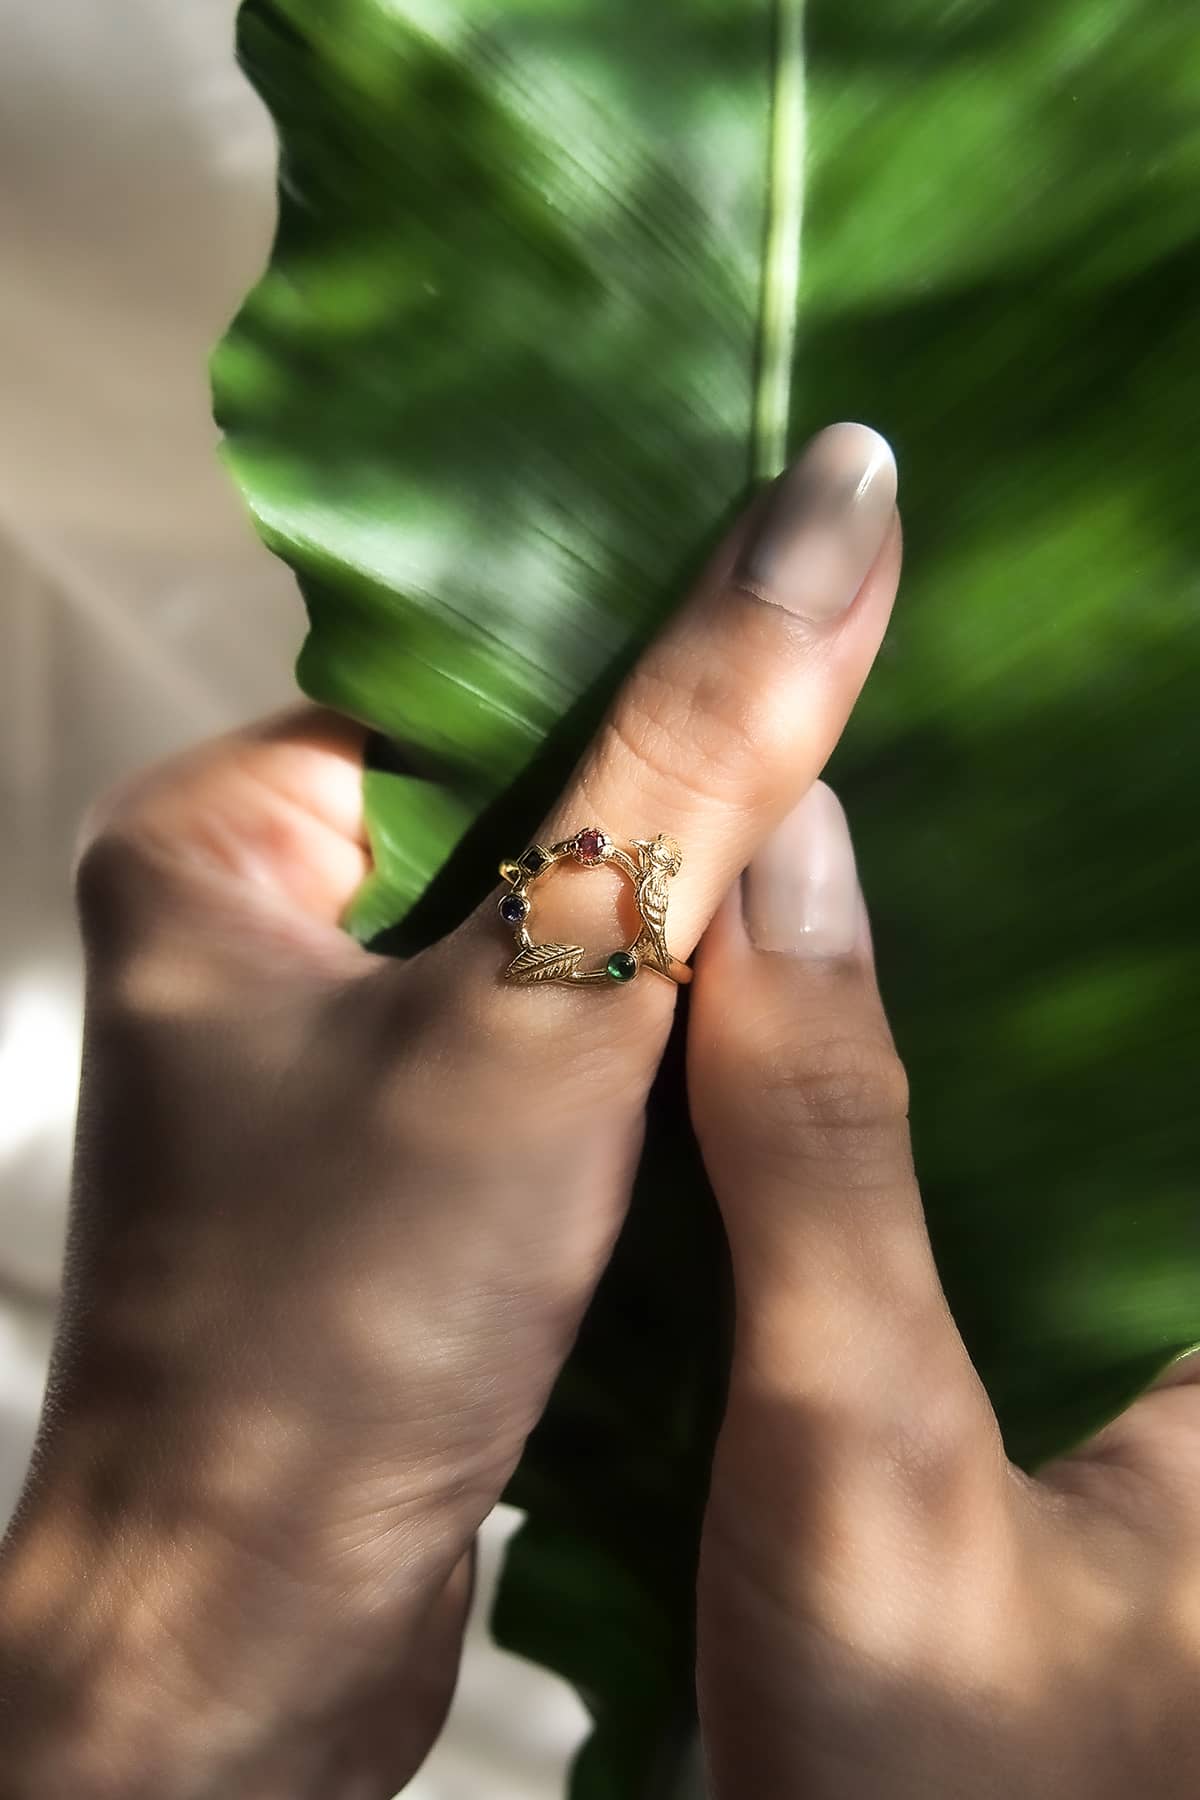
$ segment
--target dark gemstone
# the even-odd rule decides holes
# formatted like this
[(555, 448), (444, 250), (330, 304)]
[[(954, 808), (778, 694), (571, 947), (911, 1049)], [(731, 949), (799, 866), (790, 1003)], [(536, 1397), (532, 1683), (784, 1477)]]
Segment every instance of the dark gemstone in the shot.
[(529, 902), (518, 894), (508, 894), (501, 898), (499, 905), (499, 912), (505, 923), (514, 927), (522, 923), (529, 913)]
[(618, 983), (625, 983), (632, 980), (637, 975), (639, 965), (636, 956), (624, 950), (614, 952), (609, 958), (606, 965), (606, 972), (609, 978)]
[(525, 851), (519, 860), (519, 867), (529, 876), (536, 876), (549, 866), (552, 860), (551, 856), (539, 845), (533, 845)]

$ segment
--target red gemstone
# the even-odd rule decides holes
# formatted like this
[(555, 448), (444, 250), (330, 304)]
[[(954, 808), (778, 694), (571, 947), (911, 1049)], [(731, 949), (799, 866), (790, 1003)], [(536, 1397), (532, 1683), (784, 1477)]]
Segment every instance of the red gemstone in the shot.
[(602, 832), (594, 828), (589, 828), (578, 833), (574, 845), (574, 852), (579, 861), (586, 865), (594, 865), (602, 860), (608, 847), (608, 840)]

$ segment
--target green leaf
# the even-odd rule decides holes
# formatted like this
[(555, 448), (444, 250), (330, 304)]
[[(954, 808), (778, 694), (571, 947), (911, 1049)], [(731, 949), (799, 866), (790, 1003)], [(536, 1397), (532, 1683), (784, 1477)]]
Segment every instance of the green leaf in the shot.
[[(1029, 1466), (1092, 1429), (1200, 1332), (1195, 1082), (1200, 854), (1190, 808), (1200, 766), (1200, 509), (1195, 505), (1200, 43), (1189, 7), (1160, 0), (808, 0), (800, 56), (798, 0), (247, 0), (241, 53), (281, 128), (281, 224), (272, 264), (217, 355), (216, 392), (228, 460), (269, 543), (297, 569), (313, 622), (299, 670), (308, 691), (367, 720), (390, 740), (366, 779), (376, 874), (354, 908), (353, 929), (406, 950), (463, 914), (554, 789), (605, 696), (757, 469), (773, 466), (790, 411), (792, 440), (831, 418), (863, 416), (890, 434), (899, 453), (908, 571), (892, 634), (833, 772), (854, 820), (885, 992), (913, 1082), (916, 1147), (939, 1265), (1016, 1457)], [(501, 1638), (577, 1679), (598, 1725), (574, 1778), (585, 1800), (670, 1795), (687, 1736), (692, 1560), (721, 1368), (722, 1259), (669, 1061), (652, 1113), (656, 1204), (642, 1192), (574, 1355), (513, 1487), (530, 1514), (498, 1605)], [(791, 176), (806, 133), (807, 193)]]
[[(493, 883), (497, 858), (525, 839), (617, 674), (672, 601), (747, 486), (752, 462), (772, 23), (769, 0), (675, 4), (386, 5), (369, 0), (249, 0), (240, 17), (240, 53), (281, 129), (280, 227), (272, 264), (215, 358), (215, 392), (227, 459), (269, 544), (296, 568), (313, 623), (298, 672), (309, 694), (362, 717), (391, 740), (367, 777), (368, 819), (376, 869), (349, 922), (365, 938), (403, 919), (390, 944), (404, 950), (440, 932)], [(562, 1587), (552, 1613), (523, 1568), (560, 1565), (563, 1546), (642, 1574), (610, 1589), (609, 1631), (588, 1687), (598, 1733), (579, 1764), (576, 1793), (630, 1797), (678, 1757), (690, 1708), (691, 1573), (721, 1338), (697, 1316), (719, 1268), (711, 1214), (696, 1206), (694, 1171), (648, 1234), (635, 1225), (515, 1487), (534, 1510), (503, 1599), (507, 1642), (567, 1670), (575, 1643), (595, 1629), (580, 1586)], [(643, 1686), (634, 1717), (620, 1642), (669, 1643), (658, 1685)], [(667, 1302), (656, 1294), (665, 1257), (686, 1279)], [(628, 1360), (635, 1341), (654, 1358), (650, 1370)], [(408, 908), (455, 853), (413, 913)]]
[(383, 881), (407, 895), (418, 868), (431, 878), (471, 816), (508, 787), (558, 720), (645, 636), (749, 478), (769, 30), (768, 0), (731, 10), (719, 0), (654, 9), (627, 0), (585, 5), (385, 4), (380, 0), (250, 0), (240, 14), (240, 54), (281, 129), (281, 214), (272, 265), (215, 357), (215, 390), (227, 459), (268, 543), (298, 571), (313, 625), (298, 671), (306, 691), (387, 733), (410, 772), (444, 785), (462, 808), (413, 842), (407, 831), (408, 792), (377, 783), (372, 795)]
[(364, 804), (373, 869), (355, 895), (346, 924), (363, 941), (375, 939), (407, 914), (428, 887), (428, 870), (444, 857), (446, 846), (461, 838), (473, 819), (467, 803), (441, 784), (387, 768), (368, 768), (364, 777)]
[(1191, 97), (1200, 74), (1200, 40), (1182, 9), (1141, 0), (993, 0), (948, 12), (933, 0), (890, 0), (881, 7), (817, 0), (808, 11), (810, 155), (797, 411), (801, 424), (863, 409), (897, 444), (909, 570), (884, 656), (832, 773), (854, 820), (886, 997), (912, 1081), (915, 1146), (934, 1242), (951, 1301), (1018, 1460), (1033, 1465), (1103, 1422), (1178, 1350), (1200, 1337), (1200, 1222), (1195, 1085), (1200, 844), (1185, 823), (1200, 768), (1200, 521), (1191, 451), (1200, 320), (1189, 298), (1200, 276), (1200, 140)]

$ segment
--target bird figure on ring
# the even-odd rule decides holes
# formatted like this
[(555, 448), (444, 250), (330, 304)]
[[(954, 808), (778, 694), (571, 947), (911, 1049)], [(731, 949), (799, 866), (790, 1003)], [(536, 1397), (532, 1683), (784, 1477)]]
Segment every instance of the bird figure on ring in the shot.
[(667, 884), (682, 868), (682, 854), (676, 839), (660, 833), (654, 840), (633, 840), (633, 846), (638, 856), (638, 875), (636, 887), (636, 901), (643, 923), (642, 938), (650, 944), (656, 960), (664, 970), (670, 970), (672, 958), (666, 943)]

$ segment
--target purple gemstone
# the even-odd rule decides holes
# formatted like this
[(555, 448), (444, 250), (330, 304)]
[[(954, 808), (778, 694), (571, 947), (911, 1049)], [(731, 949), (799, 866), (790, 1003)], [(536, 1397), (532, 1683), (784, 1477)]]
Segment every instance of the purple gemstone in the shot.
[(522, 923), (529, 913), (529, 902), (518, 894), (508, 894), (499, 901), (499, 912), (505, 923), (514, 927)]

